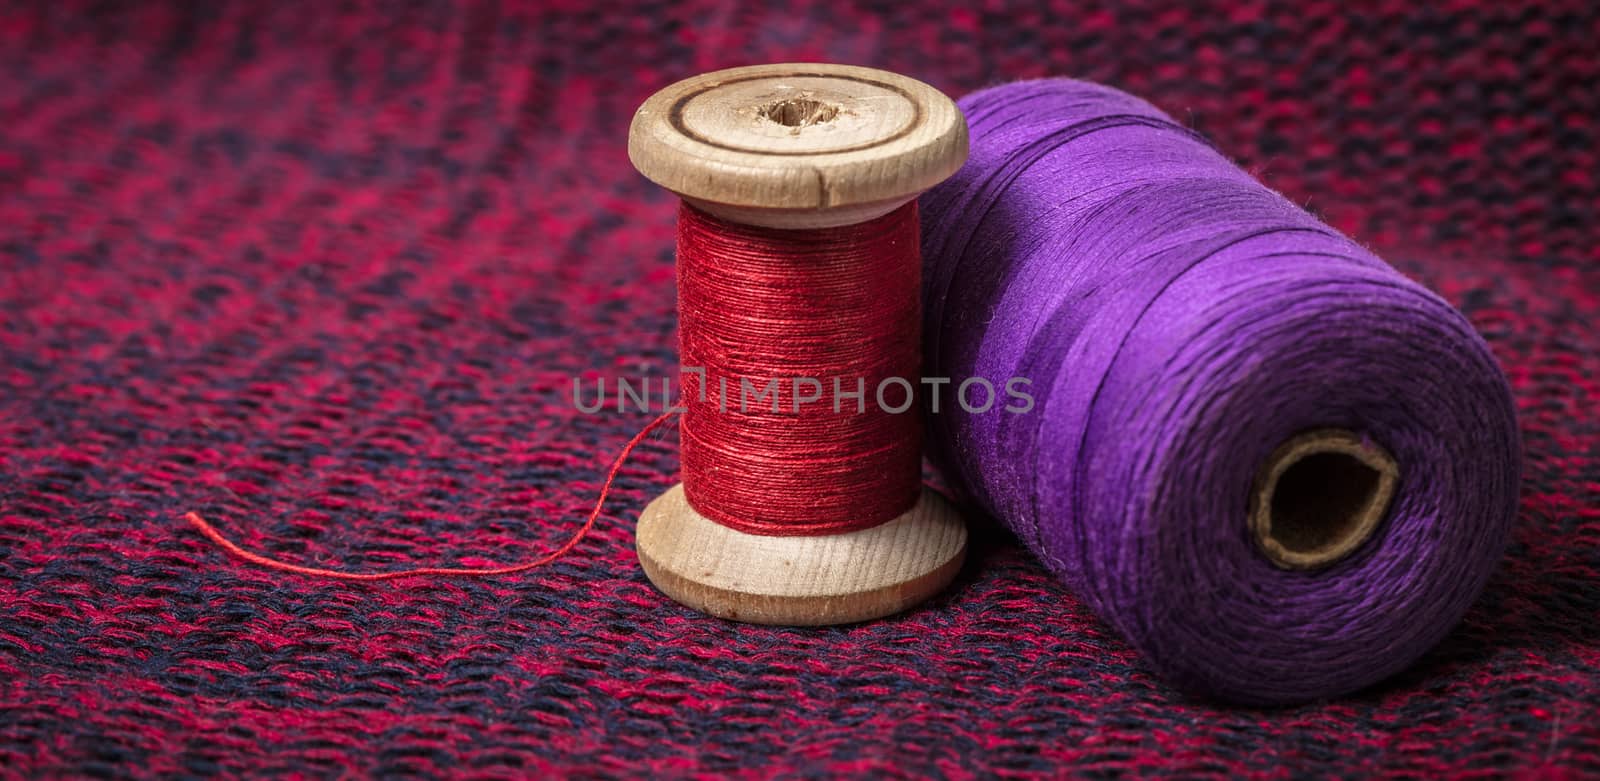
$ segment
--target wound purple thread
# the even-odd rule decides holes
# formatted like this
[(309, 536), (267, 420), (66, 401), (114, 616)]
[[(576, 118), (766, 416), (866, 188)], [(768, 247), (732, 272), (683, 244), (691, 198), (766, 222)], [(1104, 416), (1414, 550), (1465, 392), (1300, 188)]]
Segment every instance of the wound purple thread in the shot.
[[(1190, 692), (1241, 703), (1292, 703), (1347, 693), (1395, 674), (1440, 641), (1481, 591), (1506, 542), (1517, 503), (1520, 444), (1509, 388), (1484, 342), (1453, 307), (1238, 169), (1200, 138), (1139, 98), (1102, 86), (1070, 80), (1041, 80), (991, 88), (960, 100), (972, 130), (971, 159), (956, 176), (924, 197), (925, 359), (930, 376), (1031, 377), (1037, 405), (1032, 414), (968, 414), (945, 398), (930, 420), (932, 453), (956, 487), (1014, 531), (1070, 589), (1124, 636), (1163, 678)], [(1278, 445), (1300, 433), (1326, 427), (1347, 429), (1386, 448), (1400, 467), (1396, 493), (1375, 533), (1349, 555), (1319, 570), (1275, 567), (1254, 545), (1246, 522), (1257, 469)]]

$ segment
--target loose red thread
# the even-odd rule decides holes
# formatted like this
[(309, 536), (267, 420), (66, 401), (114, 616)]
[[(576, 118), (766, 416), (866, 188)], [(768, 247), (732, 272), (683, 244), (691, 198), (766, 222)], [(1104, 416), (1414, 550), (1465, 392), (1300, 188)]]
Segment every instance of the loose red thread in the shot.
[[(681, 361), (701, 371), (682, 373), (681, 461), (687, 499), (698, 512), (729, 527), (755, 534), (793, 536), (836, 534), (871, 527), (902, 514), (915, 504), (921, 485), (921, 422), (914, 403), (898, 414), (887, 411), (909, 401), (904, 394), (878, 399), (879, 384), (892, 377), (909, 381), (899, 388), (916, 388), (920, 356), (915, 337), (920, 316), (920, 269), (917, 214), (914, 202), (881, 217), (855, 225), (823, 229), (781, 230), (728, 223), (684, 204), (679, 214), (678, 257)], [(601, 513), (618, 471), (642, 439), (677, 413), (668, 410), (637, 433), (619, 453), (584, 524), (562, 546), (528, 563), (488, 568), (421, 567), (387, 572), (363, 573), (299, 565), (243, 549), (193, 511), (183, 517), (203, 535), (238, 559), (274, 570), (349, 581), (374, 581), (419, 576), (491, 576), (517, 573), (548, 564), (566, 554), (586, 536)]]
[(305, 575), (352, 581), (375, 581), (418, 576), (464, 576), (475, 577), (511, 574), (543, 566), (561, 557), (578, 544), (590, 530), (601, 513), (616, 476), (635, 447), (650, 433), (677, 413), (670, 411), (659, 416), (637, 433), (620, 452), (610, 468), (593, 509), (582, 526), (559, 548), (531, 562), (492, 568), (451, 568), (425, 567), (377, 573), (359, 573), (298, 565), (246, 550), (224, 536), (196, 512), (188, 513), (183, 517), (203, 535), (235, 557), (271, 569)]
[[(876, 392), (886, 378), (903, 378), (907, 385), (889, 384), (883, 402), (896, 409), (916, 385), (919, 367), (920, 267), (917, 212), (914, 202), (866, 223), (822, 229), (773, 229), (730, 223), (684, 204), (680, 210), (677, 248), (681, 363), (702, 370), (682, 374), (681, 462), (687, 500), (701, 514), (728, 527), (754, 534), (796, 536), (844, 533), (888, 521), (913, 507), (920, 490), (922, 427), (915, 403), (896, 415), (881, 407)], [(761, 395), (775, 379), (772, 396)]]

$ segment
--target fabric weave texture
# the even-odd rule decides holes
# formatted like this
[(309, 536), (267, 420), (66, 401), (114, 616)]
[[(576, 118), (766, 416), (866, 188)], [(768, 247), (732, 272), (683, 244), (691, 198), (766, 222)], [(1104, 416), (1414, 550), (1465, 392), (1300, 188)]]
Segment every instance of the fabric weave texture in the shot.
[[(121, 3), (38, 0), (0, 9), (0, 778), (246, 775), (960, 777), (1180, 772), (1188, 776), (1393, 775), (1439, 778), (1475, 770), (1538, 777), (1600, 776), (1600, 158), (1600, 10), (1587, 3), (1397, 2), (932, 4), (791, 2), (768, 8), (711, 2)], [(320, 581), (252, 568), (228, 558), (179, 520), (194, 509), (249, 547), (300, 562), (368, 569), (517, 562), (560, 544), (585, 516), (612, 457), (651, 415), (576, 412), (569, 378), (668, 376), (677, 370), (672, 248), (676, 200), (632, 172), (624, 141), (634, 107), (660, 86), (714, 68), (791, 59), (837, 61), (902, 71), (956, 95), (1011, 79), (1070, 74), (1136, 92), (1202, 132), (1256, 175), (1462, 308), (1503, 364), (1515, 391), (1527, 456), (1521, 506), (1508, 557), (1459, 628), (1411, 670), (1349, 698), (1278, 710), (1227, 708), (1174, 693), (1006, 533), (977, 521), (969, 564), (947, 594), (902, 616), (854, 626), (798, 630), (733, 624), (699, 616), (658, 595), (638, 570), (630, 533), (636, 513), (677, 478), (676, 435), (657, 436), (637, 449), (594, 533), (565, 559), (526, 576), (356, 584)]]

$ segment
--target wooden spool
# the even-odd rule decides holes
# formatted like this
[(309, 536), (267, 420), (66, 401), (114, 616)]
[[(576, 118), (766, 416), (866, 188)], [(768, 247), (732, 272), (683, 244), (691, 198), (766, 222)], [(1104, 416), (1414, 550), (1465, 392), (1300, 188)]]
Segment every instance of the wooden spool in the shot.
[[(781, 229), (822, 228), (855, 224), (886, 215), (954, 173), (966, 159), (967, 135), (964, 118), (949, 97), (916, 80), (874, 69), (826, 64), (777, 64), (722, 70), (681, 81), (654, 94), (639, 109), (630, 128), (629, 155), (637, 170), (703, 211), (732, 222)], [(961, 519), (941, 497), (925, 488), (913, 508), (886, 523), (850, 533), (824, 536), (761, 536), (734, 530), (704, 517), (689, 504), (680, 483), (645, 507), (637, 526), (637, 552), (647, 577), (669, 597), (703, 612), (730, 619), (766, 624), (818, 625), (854, 622), (896, 613), (937, 593), (955, 576), (964, 558), (967, 535)]]

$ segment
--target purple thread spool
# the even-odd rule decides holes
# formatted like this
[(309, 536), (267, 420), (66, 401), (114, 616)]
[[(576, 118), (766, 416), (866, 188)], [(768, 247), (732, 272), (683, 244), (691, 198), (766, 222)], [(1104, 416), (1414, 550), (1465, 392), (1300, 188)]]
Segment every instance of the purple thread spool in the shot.
[(964, 169), (923, 198), (926, 373), (939, 377), (1030, 378), (1037, 405), (1029, 414), (966, 413), (947, 397), (932, 418), (931, 449), (953, 484), (1009, 527), (1081, 598), (1134, 645), (1163, 677), (1189, 691), (1242, 703), (1291, 703), (1347, 693), (1400, 671), (1439, 641), (1475, 600), (1504, 547), (1517, 502), (1520, 443), (1508, 386), (1483, 341), (1450, 305), (1256, 181), (1154, 106), (1111, 88), (1069, 80), (1045, 80), (994, 87), (959, 101), (970, 122), (972, 155)]

